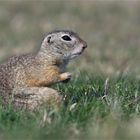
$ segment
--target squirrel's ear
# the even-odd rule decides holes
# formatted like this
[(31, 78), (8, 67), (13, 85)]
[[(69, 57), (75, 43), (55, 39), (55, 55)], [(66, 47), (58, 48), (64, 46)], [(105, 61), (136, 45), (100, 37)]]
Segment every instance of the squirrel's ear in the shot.
[(47, 42), (50, 43), (51, 43), (51, 37), (50, 35), (47, 39)]

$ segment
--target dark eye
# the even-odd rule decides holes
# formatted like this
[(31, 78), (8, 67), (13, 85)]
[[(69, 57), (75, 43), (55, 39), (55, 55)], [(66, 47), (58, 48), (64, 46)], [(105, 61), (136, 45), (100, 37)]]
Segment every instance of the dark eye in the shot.
[(61, 38), (66, 41), (71, 41), (71, 38), (69, 36), (65, 35)]

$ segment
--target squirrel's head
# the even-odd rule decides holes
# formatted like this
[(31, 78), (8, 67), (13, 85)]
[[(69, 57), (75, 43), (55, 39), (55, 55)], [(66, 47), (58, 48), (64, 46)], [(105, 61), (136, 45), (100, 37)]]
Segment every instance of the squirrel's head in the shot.
[(87, 46), (87, 43), (83, 40), (81, 39), (77, 33), (67, 30), (60, 30), (58, 31), (54, 31), (47, 34), (47, 35), (43, 41), (41, 48), (42, 50), (56, 55), (61, 56), (65, 59), (69, 59), (68, 60), (76, 57), (80, 55), (84, 50)]

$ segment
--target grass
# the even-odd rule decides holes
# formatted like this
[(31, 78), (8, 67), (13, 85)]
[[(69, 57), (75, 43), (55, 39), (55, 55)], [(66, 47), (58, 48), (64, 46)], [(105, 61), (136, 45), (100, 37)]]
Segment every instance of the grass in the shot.
[[(102, 140), (135, 139), (139, 139), (140, 135), (140, 67), (139, 63), (140, 57), (140, 40), (140, 27), (139, 29), (140, 19), (139, 12), (140, 6), (139, 1), (92, 1), (88, 0), (67, 1), (63, 0), (57, 1), (53, 0), (39, 1), (8, 1), (0, 1), (0, 62), (2, 62), (10, 56), (17, 54), (32, 52), (36, 51), (40, 46), (42, 39), (47, 32), (56, 29), (70, 29), (79, 33), (81, 37), (87, 41), (88, 47), (79, 59), (75, 60), (69, 67), (70, 71), (74, 74), (72, 81), (67, 84), (59, 84), (54, 86), (65, 98), (63, 105), (59, 113), (54, 114), (51, 112), (47, 115), (53, 117), (53, 121), (49, 124), (44, 122), (45, 115), (46, 115), (43, 109), (33, 114), (23, 110), (15, 112), (10, 105), (7, 109), (0, 108), (0, 139), (38, 139), (97, 139)], [(82, 70), (82, 74), (78, 72)]]
[[(108, 80), (100, 76), (92, 77), (83, 74), (83, 76), (77, 79), (72, 81), (68, 85), (59, 84), (54, 87), (60, 91), (65, 98), (63, 105), (59, 113), (54, 114), (53, 120), (50, 124), (44, 122), (43, 125), (40, 125), (43, 120), (44, 115), (43, 110), (39, 111), (38, 113), (32, 114), (23, 110), (19, 112), (15, 112), (10, 106), (7, 110), (1, 108), (0, 113), (0, 138), (3, 139), (65, 139), (116, 139), (131, 138), (135, 132), (135, 130), (131, 131), (129, 126), (131, 123), (133, 128), (134, 127), (131, 121), (137, 120), (140, 114), (140, 105), (138, 93), (140, 92), (140, 81), (132, 78), (120, 77), (116, 79), (112, 78)], [(128, 135), (129, 130), (132, 134)]]

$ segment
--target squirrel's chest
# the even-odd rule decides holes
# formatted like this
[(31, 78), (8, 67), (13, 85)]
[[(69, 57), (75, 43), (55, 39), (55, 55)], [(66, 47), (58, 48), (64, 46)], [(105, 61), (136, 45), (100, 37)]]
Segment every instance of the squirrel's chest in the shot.
[(30, 69), (27, 73), (26, 71), (25, 81), (24, 85), (25, 83), (25, 85), (30, 87), (33, 86), (38, 86), (36, 87), (50, 85), (51, 81), (53, 81), (53, 79), (57, 78), (58, 74), (59, 76), (60, 70), (58, 67), (54, 66), (50, 66), (44, 67), (40, 66), (40, 67), (35, 68), (37, 69), (32, 69), (32, 70)]

